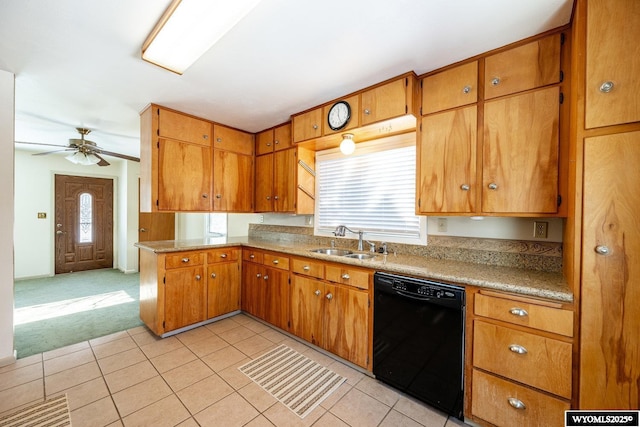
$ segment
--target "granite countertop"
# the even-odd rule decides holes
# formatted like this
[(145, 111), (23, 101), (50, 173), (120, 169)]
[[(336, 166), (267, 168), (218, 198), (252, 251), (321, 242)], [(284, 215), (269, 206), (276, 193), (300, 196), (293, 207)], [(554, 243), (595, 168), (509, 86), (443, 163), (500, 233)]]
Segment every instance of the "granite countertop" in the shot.
[(573, 302), (573, 295), (561, 273), (497, 266), (411, 255), (395, 254), (382, 255), (378, 254), (372, 259), (362, 260), (315, 253), (309, 251), (319, 246), (296, 242), (267, 240), (244, 237), (221, 238), (140, 242), (134, 246), (157, 253), (165, 253), (190, 250), (200, 250), (218, 247), (243, 246), (280, 252), (288, 254), (368, 268), (378, 271), (383, 271), (432, 279), (450, 283), (472, 285), (477, 287), (554, 300), (569, 303)]

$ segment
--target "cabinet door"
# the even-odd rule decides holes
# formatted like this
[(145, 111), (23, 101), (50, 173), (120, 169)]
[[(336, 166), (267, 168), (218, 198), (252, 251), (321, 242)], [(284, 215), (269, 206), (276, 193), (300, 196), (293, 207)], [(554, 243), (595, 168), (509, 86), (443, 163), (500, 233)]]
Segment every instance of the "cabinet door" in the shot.
[(273, 152), (274, 148), (273, 133), (273, 129), (270, 129), (256, 134), (255, 141), (255, 150), (256, 156), (265, 154)]
[(324, 316), (324, 282), (306, 277), (299, 276), (294, 274), (292, 278), (290, 301), (291, 313), (291, 333), (317, 346), (323, 346), (323, 334), (322, 336)]
[(274, 161), (274, 154), (268, 154), (255, 157), (255, 212), (271, 212), (274, 210), (273, 205), (274, 173), (273, 169)]
[(160, 137), (210, 146), (211, 142), (212, 124), (209, 122), (179, 113), (159, 108), (158, 111), (158, 132)]
[(324, 348), (333, 353), (362, 367), (368, 367), (368, 348), (369, 326), (368, 292), (352, 289), (348, 287), (325, 284), (325, 292)]
[(240, 154), (249, 155), (254, 155), (254, 138), (252, 134), (220, 125), (215, 124), (213, 128), (214, 138), (213, 144), (214, 148), (228, 151), (232, 151)]
[(485, 100), (530, 89), (560, 82), (560, 69), (561, 35), (555, 34), (536, 41), (490, 56), (485, 59)]
[(169, 331), (206, 320), (207, 308), (207, 290), (203, 267), (195, 267), (193, 268), (186, 268), (166, 271), (165, 286), (165, 321), (164, 330)]
[(217, 211), (242, 212), (253, 212), (253, 156), (244, 155), (233, 152), (216, 149), (214, 149), (214, 156), (213, 165), (214, 174), (213, 181), (214, 193), (213, 208)]
[(263, 276), (264, 284), (266, 288), (265, 303), (265, 315), (264, 320), (284, 330), (289, 330), (289, 271), (275, 268), (269, 268), (265, 267)]
[(640, 178), (640, 131), (585, 138), (584, 161), (584, 181), (582, 261), (580, 368), (580, 397), (579, 408), (584, 409), (637, 409), (640, 398), (640, 356), (638, 350), (638, 332), (640, 328), (640, 241), (640, 222), (637, 217), (640, 206), (640, 193), (637, 188)]
[(478, 94), (477, 86), (478, 84), (478, 62), (476, 61), (470, 63), (461, 65), (439, 73), (427, 77), (422, 80), (422, 114), (428, 114), (477, 102)]
[(297, 165), (296, 161), (295, 148), (274, 153), (274, 211), (279, 212), (295, 212), (296, 180), (296, 171)]
[(403, 78), (374, 88), (370, 90), (363, 92), (361, 96), (361, 124), (365, 125), (403, 115), (407, 113), (407, 103), (406, 99), (407, 85), (407, 80)]
[(477, 194), (476, 173), (477, 127), (477, 106), (468, 107), (423, 117), (418, 157), (419, 161), (419, 201), (418, 212), (423, 213), (453, 213), (460, 212), (467, 213), (476, 211), (475, 200)]
[(259, 318), (264, 319), (265, 315), (265, 303), (266, 289), (263, 278), (262, 266), (257, 264), (249, 263), (244, 263), (243, 265), (241, 299), (241, 306), (243, 310)]
[(211, 175), (212, 153), (209, 147), (181, 142), (167, 139), (159, 139), (159, 146), (158, 209), (166, 211), (211, 211)]
[(209, 265), (207, 269), (208, 294), (207, 297), (207, 317), (211, 318), (235, 311), (240, 309), (241, 292), (240, 285), (240, 270), (239, 263), (235, 262), (231, 263), (221, 263)]
[(520, 213), (557, 213), (559, 128), (559, 87), (552, 87), (485, 103), (482, 205), (482, 212)]
[(637, 98), (640, 91), (640, 80), (638, 76), (640, 69), (640, 56), (638, 52), (638, 41), (640, 37), (640, 3), (636, 0), (589, 0), (587, 5), (586, 74), (586, 102), (585, 127), (591, 128), (640, 121), (640, 103)]
[(273, 131), (273, 147), (275, 151), (282, 150), (292, 147), (293, 143), (291, 131), (291, 123), (287, 123), (276, 127)]
[(322, 137), (322, 108), (317, 108), (313, 110), (293, 117), (293, 142), (295, 143), (315, 138)]

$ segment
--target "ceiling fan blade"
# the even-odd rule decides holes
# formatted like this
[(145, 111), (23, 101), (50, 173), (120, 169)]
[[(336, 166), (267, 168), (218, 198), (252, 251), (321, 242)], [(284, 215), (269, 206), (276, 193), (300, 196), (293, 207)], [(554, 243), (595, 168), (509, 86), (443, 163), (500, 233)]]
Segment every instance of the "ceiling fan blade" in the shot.
[(104, 150), (100, 150), (101, 155), (102, 154), (107, 155), (119, 158), (132, 161), (140, 162), (140, 159), (136, 157), (126, 155), (113, 152), (106, 151)]
[(42, 143), (33, 142), (19, 141), (13, 141), (17, 144), (33, 145), (44, 146), (48, 146), (64, 148), (68, 148), (68, 146), (58, 144)]
[(44, 152), (31, 154), (34, 156), (37, 156), (46, 155), (58, 152), (72, 151), (76, 150), (73, 148), (67, 148), (65, 149), (55, 150)]
[(96, 157), (101, 160), (96, 164), (99, 166), (108, 166), (111, 164), (108, 162), (102, 157), (97, 153), (95, 152), (91, 153), (96, 156)]

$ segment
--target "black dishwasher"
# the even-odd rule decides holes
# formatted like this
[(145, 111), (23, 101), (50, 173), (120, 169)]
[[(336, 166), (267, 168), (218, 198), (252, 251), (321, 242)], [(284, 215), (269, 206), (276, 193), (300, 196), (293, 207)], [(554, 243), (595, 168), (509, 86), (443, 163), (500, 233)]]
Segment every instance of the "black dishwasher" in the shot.
[(378, 272), (374, 276), (373, 372), (376, 378), (463, 421), (464, 373), (464, 335), (465, 295), (463, 287), (419, 279)]

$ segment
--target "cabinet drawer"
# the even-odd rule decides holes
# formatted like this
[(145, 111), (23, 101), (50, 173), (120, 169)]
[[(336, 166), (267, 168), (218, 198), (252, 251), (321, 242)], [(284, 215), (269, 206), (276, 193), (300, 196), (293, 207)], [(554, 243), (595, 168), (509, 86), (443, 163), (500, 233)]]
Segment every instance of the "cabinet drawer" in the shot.
[(182, 252), (180, 253), (175, 253), (170, 255), (166, 255), (165, 262), (165, 269), (171, 269), (185, 267), (204, 264), (204, 252)]
[(236, 248), (221, 248), (219, 249), (211, 250), (207, 252), (207, 263), (209, 264), (219, 262), (237, 261), (239, 259), (239, 255), (240, 249)]
[(569, 343), (488, 323), (480, 320), (474, 320), (473, 365), (483, 369), (558, 395), (567, 398), (571, 398), (572, 347)]
[(285, 270), (289, 270), (289, 257), (278, 255), (280, 254), (265, 253), (263, 257), (263, 265), (270, 266), (276, 268)]
[(569, 310), (544, 306), (535, 304), (479, 294), (476, 294), (475, 298), (474, 311), (475, 315), (487, 317), (515, 324), (545, 331), (571, 337), (573, 336), (573, 312)]
[(366, 270), (361, 270), (345, 266), (335, 265), (327, 265), (325, 276), (327, 280), (356, 287), (362, 289), (369, 289), (369, 282), (370, 272)]
[(325, 277), (324, 270), (324, 263), (315, 261), (308, 259), (300, 259), (294, 258), (292, 261), (292, 271), (295, 273), (322, 279)]
[(478, 92), (478, 62), (476, 61), (470, 63), (458, 66), (431, 76), (424, 78), (422, 82), (422, 114), (424, 115), (477, 102)]
[[(472, 414), (497, 426), (564, 426), (564, 411), (570, 409), (569, 403), (562, 400), (510, 382), (474, 369), (472, 376), (473, 385), (472, 394)], [(518, 409), (518, 402), (525, 406)]]
[(263, 262), (263, 256), (264, 256), (263, 252), (257, 251), (258, 250), (247, 249), (243, 249), (242, 252), (243, 256), (243, 260), (248, 262), (252, 262), (260, 264), (264, 263)]

